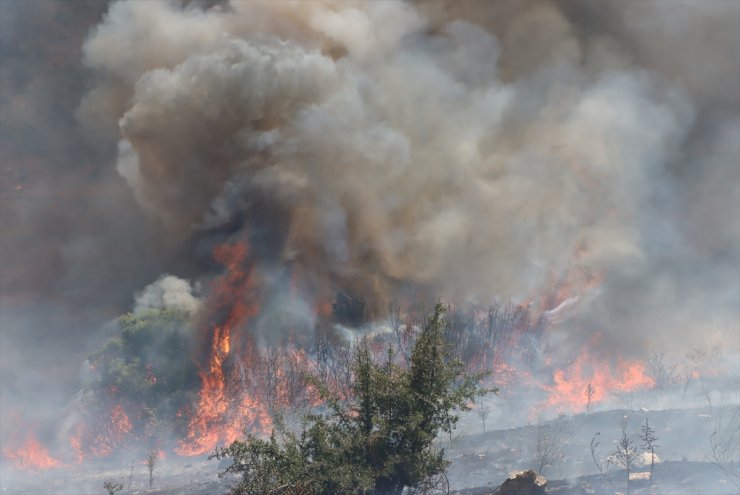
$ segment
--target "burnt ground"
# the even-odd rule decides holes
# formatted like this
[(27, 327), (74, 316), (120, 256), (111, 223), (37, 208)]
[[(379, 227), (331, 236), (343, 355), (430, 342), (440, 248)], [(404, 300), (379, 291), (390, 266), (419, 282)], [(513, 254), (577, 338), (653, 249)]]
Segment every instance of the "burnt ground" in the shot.
[[(597, 458), (603, 462), (615, 448), (620, 432), (619, 425), (626, 415), (628, 422), (627, 434), (639, 445), (639, 428), (646, 416), (659, 439), (656, 452), (660, 461), (655, 466), (652, 493), (663, 495), (727, 495), (740, 493), (740, 488), (732, 484), (732, 479), (708, 461), (709, 438), (721, 417), (726, 418), (738, 406), (727, 406), (723, 408), (674, 409), (655, 411), (619, 409), (567, 416), (512, 428), (496, 429), (496, 421), (488, 420), (488, 432), (484, 433), (479, 419), (470, 413), (462, 422), (457, 434), (443, 442), (451, 465), (449, 475), (452, 487), (460, 494), (489, 494), (514, 471), (536, 467), (537, 433), (539, 429), (542, 445), (551, 444), (550, 461), (542, 470), (548, 481), (547, 494), (614, 494), (626, 492), (625, 471), (611, 466), (605, 476), (599, 474), (591, 456), (590, 443), (595, 433), (600, 432)], [(164, 458), (155, 471), (154, 489), (147, 489), (148, 477), (144, 464), (137, 464), (131, 477), (131, 461), (120, 461), (118, 466), (97, 464), (37, 473), (0, 472), (0, 494), (5, 495), (105, 495), (102, 485), (105, 480), (114, 480), (124, 485), (123, 494), (181, 495), (216, 495), (226, 492), (225, 482), (217, 478), (219, 463), (202, 458), (188, 459)], [(631, 492), (636, 495), (649, 493), (648, 482), (643, 479), (631, 482)], [(731, 455), (740, 459), (740, 445), (730, 445)], [(634, 470), (640, 472), (648, 471), (650, 467), (638, 466)], [(129, 477), (132, 482), (128, 490)]]
[[(609, 469), (607, 480), (600, 476), (591, 455), (591, 439), (598, 433), (597, 459), (603, 462), (616, 448), (616, 443), (620, 435), (620, 424), (625, 416), (628, 420), (627, 435), (639, 446), (640, 425), (647, 418), (659, 439), (656, 454), (660, 461), (656, 466), (654, 476), (654, 488), (664, 484), (662, 493), (722, 494), (735, 492), (728, 488), (729, 481), (717, 467), (708, 462), (709, 438), (718, 425), (719, 417), (727, 418), (735, 406), (720, 408), (705, 408), (653, 411), (637, 411), (621, 409), (571, 416), (565, 416), (541, 423), (483, 433), (463, 435), (453, 439), (447, 450), (447, 455), (453, 462), (449, 471), (450, 482), (456, 487), (476, 487), (497, 486), (505, 480), (512, 471), (537, 468), (537, 431), (540, 430), (541, 444), (551, 443), (550, 463), (546, 463), (542, 471), (547, 478), (553, 480), (564, 479), (581, 480), (595, 488), (597, 493), (612, 493), (625, 489), (617, 482), (625, 478), (616, 468)], [(740, 445), (731, 445), (732, 458), (740, 458)], [(649, 467), (639, 466), (636, 471), (647, 471)]]
[[(713, 464), (705, 462), (675, 461), (668, 461), (655, 466), (652, 494), (667, 495), (731, 495), (739, 493), (738, 488), (723, 476)], [(613, 470), (606, 478), (600, 475), (584, 476), (569, 480), (548, 480), (545, 491), (547, 494), (570, 495), (593, 495), (597, 494), (612, 495), (626, 493), (625, 470)], [(461, 490), (451, 492), (455, 495), (491, 495), (495, 493), (496, 486), (486, 486)], [(651, 493), (648, 480), (633, 480), (630, 484), (630, 492), (634, 495), (647, 495)]]

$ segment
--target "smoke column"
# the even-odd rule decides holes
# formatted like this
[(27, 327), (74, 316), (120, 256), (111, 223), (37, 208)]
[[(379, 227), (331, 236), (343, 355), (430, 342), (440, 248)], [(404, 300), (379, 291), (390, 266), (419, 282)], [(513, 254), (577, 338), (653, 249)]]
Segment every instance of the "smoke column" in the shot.
[[(364, 298), (375, 316), (395, 300), (427, 298), (484, 304), (492, 299), (525, 301), (550, 288), (555, 280), (573, 286), (579, 311), (556, 328), (552, 337), (564, 354), (595, 339), (605, 351), (636, 357), (653, 348), (681, 351), (712, 339), (737, 348), (740, 299), (740, 62), (740, 5), (736, 2), (466, 2), (462, 1), (376, 2), (119, 2), (110, 3), (2, 3), (2, 14), (2, 345), (3, 429), (11, 428), (9, 410), (33, 404), (36, 411), (56, 411), (75, 385), (80, 361), (106, 334), (104, 323), (126, 310), (175, 305), (194, 311), (204, 299), (216, 269), (210, 255), (215, 245), (231, 241), (249, 242), (263, 310), (253, 331), (270, 338), (272, 316), (287, 312), (310, 326), (312, 308), (342, 289)], [(31, 390), (60, 390), (42, 399)], [(298, 288), (287, 279), (299, 273)]]

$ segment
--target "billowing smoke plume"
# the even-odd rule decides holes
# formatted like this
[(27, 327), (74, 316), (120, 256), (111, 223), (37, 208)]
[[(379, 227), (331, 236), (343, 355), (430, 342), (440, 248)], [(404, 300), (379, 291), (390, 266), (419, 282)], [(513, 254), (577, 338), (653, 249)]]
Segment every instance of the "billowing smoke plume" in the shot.
[[(99, 343), (91, 329), (129, 309), (157, 307), (195, 310), (207, 298), (217, 270), (211, 258), (214, 246), (227, 242), (247, 242), (261, 289), (261, 313), (254, 323), (264, 337), (282, 317), (311, 325), (314, 307), (343, 290), (365, 300), (370, 316), (381, 314), (390, 301), (443, 298), (450, 302), (537, 301), (559, 287), (574, 297), (542, 308), (559, 327), (550, 338), (566, 354), (599, 333), (601, 347), (629, 355), (664, 348), (682, 351), (712, 338), (737, 340), (740, 293), (740, 56), (740, 5), (736, 2), (397, 1), (359, 2), (130, 2), (98, 3), (2, 3), (2, 212), (3, 396), (34, 404), (25, 383), (43, 387), (44, 376), (74, 376), (85, 352)], [(74, 359), (38, 359), (40, 353), (54, 356), (61, 340), (74, 351)], [(32, 358), (39, 371), (17, 372)]]
[[(495, 297), (523, 300), (574, 270), (578, 279), (601, 276), (605, 280), (579, 327), (628, 341), (651, 330), (664, 330), (661, 338), (691, 335), (709, 314), (735, 317), (737, 297), (738, 114), (719, 116), (710, 110), (716, 98), (737, 107), (737, 97), (722, 83), (710, 95), (691, 60), (656, 58), (654, 44), (679, 42), (682, 23), (664, 23), (661, 5), (608, 7), (616, 12), (597, 36), (587, 30), (597, 12), (568, 4), (561, 10), (554, 4), (423, 3), (239, 2), (207, 10), (170, 3), (115, 3), (84, 45), (85, 64), (95, 72), (97, 84), (83, 100), (80, 113), (84, 123), (119, 137), (117, 170), (132, 188), (141, 207), (160, 220), (166, 233), (176, 239), (207, 238), (209, 232), (250, 237), (265, 268), (290, 265), (313, 283), (312, 294), (347, 288), (367, 298), (376, 310), (408, 289), (457, 301), (483, 302)], [(738, 32), (732, 21), (735, 3), (684, 7), (702, 20), (690, 22), (690, 28), (724, 28), (716, 47), (731, 51)], [(709, 66), (706, 78), (738, 77), (735, 68)], [(683, 52), (673, 45), (672, 58)]]
[(181, 310), (190, 313), (194, 313), (198, 309), (200, 302), (193, 293), (193, 288), (189, 281), (170, 275), (166, 275), (161, 277), (155, 282), (147, 286), (141, 293), (136, 296), (134, 312), (139, 313), (151, 309), (170, 309)]

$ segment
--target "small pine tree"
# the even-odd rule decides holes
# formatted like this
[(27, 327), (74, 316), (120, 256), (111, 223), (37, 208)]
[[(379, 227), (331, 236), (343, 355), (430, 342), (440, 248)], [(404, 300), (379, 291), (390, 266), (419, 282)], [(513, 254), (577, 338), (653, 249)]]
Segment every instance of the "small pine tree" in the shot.
[(645, 424), (641, 426), (641, 433), (640, 438), (642, 442), (641, 447), (644, 451), (650, 453), (650, 492), (652, 492), (653, 476), (655, 460), (655, 449), (659, 447), (657, 443), (658, 438), (655, 436), (655, 432), (649, 425), (647, 416), (645, 419)]

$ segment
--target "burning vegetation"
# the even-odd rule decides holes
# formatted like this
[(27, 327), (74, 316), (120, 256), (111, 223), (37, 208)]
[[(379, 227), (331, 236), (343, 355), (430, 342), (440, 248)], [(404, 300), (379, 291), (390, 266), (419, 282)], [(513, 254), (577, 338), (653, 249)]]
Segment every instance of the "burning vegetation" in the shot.
[[(151, 466), (194, 462), (213, 453), (256, 463), (309, 447), (302, 435), (316, 435), (310, 447), (348, 455), (378, 447), (377, 431), (398, 434), (397, 417), (432, 421), (417, 444), (428, 462), (410, 466), (375, 458), (347, 480), (353, 489), (393, 490), (422, 483), (420, 474), (397, 473), (418, 468), (438, 482), (446, 467), (440, 445), (454, 449), (456, 415), (467, 429), (473, 398), (484, 438), (523, 443), (515, 430), (537, 422), (536, 450), (506, 445), (485, 468), (501, 477), (505, 468), (526, 461), (566, 476), (605, 476), (592, 432), (580, 440), (586, 462), (567, 445), (570, 423), (639, 409), (702, 409), (696, 423), (711, 424), (703, 456), (730, 480), (736, 479), (738, 415), (724, 411), (737, 406), (740, 304), (738, 199), (740, 136), (740, 5), (736, 2), (656, 2), (530, 1), (133, 1), (0, 2), (2, 75), (0, 170), (0, 246), (2, 474), (73, 470), (150, 457)], [(482, 398), (468, 388), (432, 419), (399, 396), (357, 390), (364, 370), (376, 377), (375, 385), (407, 392), (417, 344), (444, 311), (442, 369), (456, 362), (453, 381), (477, 376), (476, 387), (498, 390), (495, 398)], [(617, 452), (629, 489), (636, 449), (625, 423)], [(384, 402), (386, 416), (358, 434), (367, 402)], [(298, 455), (284, 468), (289, 472), (311, 469), (310, 456)], [(588, 463), (590, 472), (555, 471), (554, 458), (576, 470)], [(415, 454), (395, 445), (392, 456), (410, 458)], [(122, 491), (120, 479), (109, 479), (106, 491)], [(349, 491), (321, 483), (320, 491)], [(244, 475), (237, 463), (228, 473)]]
[[(429, 316), (430, 308), (395, 306), (381, 322), (366, 319), (363, 300), (341, 292), (330, 304), (330, 313), (315, 308), (316, 329), (296, 327), (278, 328), (282, 340), (267, 345), (251, 330), (260, 316), (259, 280), (246, 241), (219, 244), (212, 253), (222, 272), (211, 281), (208, 297), (200, 302), (196, 310), (142, 308), (117, 319), (118, 333), (88, 358), (90, 381), (78, 400), (76, 414), (68, 441), (73, 457), (64, 460), (69, 463), (107, 458), (134, 449), (160, 449), (179, 456), (201, 456), (241, 438), (245, 432), (259, 436), (270, 435), (275, 417), (289, 411), (322, 404), (326, 400), (313, 385), (312, 378), (319, 380), (331, 396), (345, 400), (355, 397), (352, 382), (357, 379), (353, 354), (358, 338), (341, 332), (341, 322), (352, 321), (365, 332), (366, 350), (379, 360), (392, 348), (391, 362), (401, 367), (411, 366), (414, 345)], [(655, 379), (647, 375), (645, 362), (617, 359), (613, 363), (592, 353), (598, 346), (585, 347), (572, 362), (558, 364), (544, 347), (550, 309), (536, 316), (528, 305), (493, 304), (487, 308), (447, 306), (443, 337), (451, 359), (458, 359), (470, 372), (486, 374), (485, 386), (501, 388), (501, 394), (536, 394), (545, 398), (530, 405), (529, 416), (547, 412), (581, 412), (611, 395), (655, 387)], [(28, 446), (4, 454), (22, 468), (48, 468), (62, 465), (31, 439)], [(36, 454), (22, 454), (35, 448)]]
[(21, 446), (15, 447), (5, 446), (2, 451), (4, 457), (11, 462), (18, 468), (24, 470), (37, 470), (54, 468), (62, 465), (61, 461), (50, 456), (47, 448), (36, 439), (32, 431), (28, 434)]
[[(114, 335), (87, 358), (87, 384), (78, 397), (67, 431), (66, 446), (51, 452), (30, 433), (26, 439), (3, 449), (3, 457), (21, 471), (42, 470), (116, 459), (128, 455), (199, 457), (210, 454), (236, 462), (223, 474), (243, 477), (232, 493), (262, 493), (293, 482), (319, 493), (353, 493), (358, 490), (394, 491), (410, 486), (441, 489), (449, 464), (434, 441), (441, 430), (451, 435), (460, 413), (474, 405), (473, 399), (488, 389), (528, 407), (522, 414), (530, 419), (547, 414), (590, 412), (614, 397), (655, 388), (679, 386), (684, 390), (706, 370), (711, 355), (697, 350), (685, 357), (683, 377), (658, 354), (639, 361), (599, 353), (599, 333), (572, 359), (564, 361), (548, 345), (548, 333), (561, 322), (563, 306), (586, 296), (567, 290), (594, 290), (594, 286), (558, 284), (537, 303), (476, 305), (438, 305), (433, 309), (422, 304), (394, 304), (384, 316), (369, 314), (367, 302), (348, 291), (338, 291), (333, 299), (310, 308), (311, 324), (289, 319), (273, 329), (280, 339), (269, 341), (257, 331), (262, 317), (265, 282), (245, 239), (218, 244), (211, 252), (219, 271), (197, 299), (187, 282), (165, 277), (141, 293), (134, 311), (116, 319)], [(378, 450), (373, 461), (313, 469), (317, 459), (296, 454), (309, 448), (328, 452), (351, 437), (361, 444), (345, 444), (340, 458), (376, 448), (377, 428), (402, 431), (386, 423), (388, 418), (411, 413), (382, 411), (384, 401), (397, 406), (407, 399), (370, 396), (362, 387), (363, 372), (373, 374), (372, 393), (402, 393), (405, 381), (420, 364), (415, 354), (433, 322), (443, 362), (454, 364), (457, 375), (446, 382), (451, 397), (444, 421), (425, 434), (422, 448), (434, 463), (387, 466), (386, 460), (414, 457), (390, 452), (405, 442)], [(561, 452), (562, 434), (538, 433), (538, 472), (543, 472)], [(284, 421), (296, 411), (328, 410), (328, 416), (307, 413), (302, 434), (296, 434)], [(637, 454), (628, 448), (623, 430), (621, 461), (629, 470)], [(364, 414), (371, 414), (376, 423), (365, 436), (357, 432)], [(471, 373), (465, 394), (455, 395), (463, 373)], [(485, 427), (490, 405), (475, 405)], [(329, 473), (319, 480), (299, 474), (319, 471)], [(712, 437), (713, 453), (729, 448)], [(290, 277), (293, 288), (298, 284), (296, 274)], [(409, 435), (417, 435), (408, 422)]]

